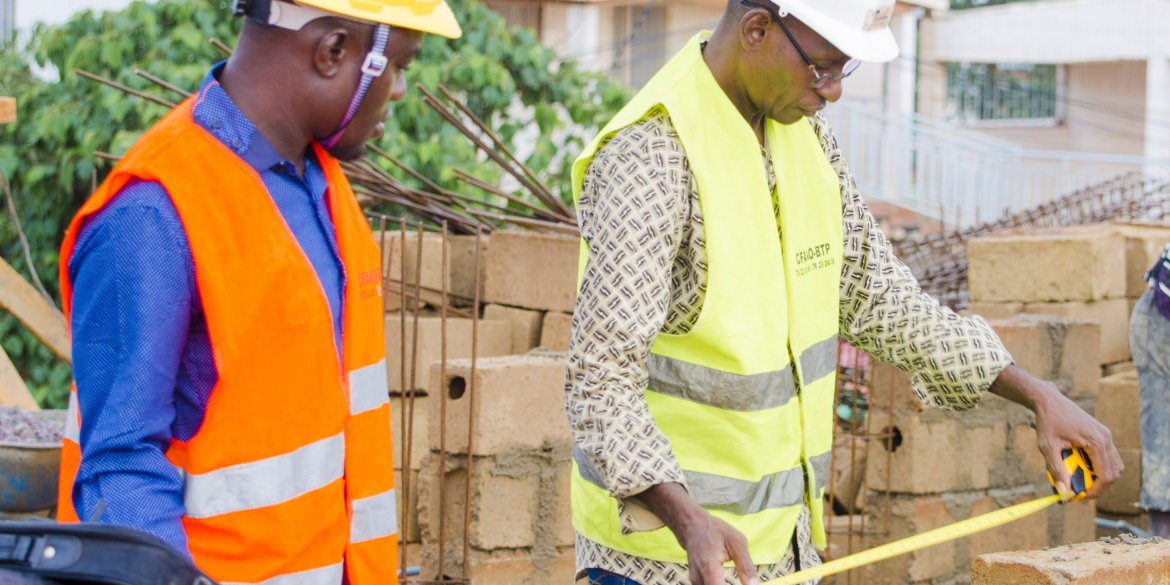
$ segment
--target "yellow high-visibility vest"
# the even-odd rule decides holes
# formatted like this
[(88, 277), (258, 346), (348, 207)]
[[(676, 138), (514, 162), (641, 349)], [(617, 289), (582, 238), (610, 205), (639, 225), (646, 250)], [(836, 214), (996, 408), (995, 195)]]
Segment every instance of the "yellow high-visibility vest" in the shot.
[[(710, 33), (702, 33), (691, 40), (598, 135), (573, 166), (574, 196), (579, 198), (585, 170), (607, 137), (641, 120), (658, 105), (666, 109), (682, 143), (695, 178), (704, 222), (708, 268), (706, 296), (699, 319), (688, 334), (658, 334), (647, 362), (650, 380), (645, 399), (657, 424), (667, 437), (684, 472), (691, 497), (714, 515), (730, 523), (747, 537), (753, 561), (762, 565), (778, 562), (788, 549), (802, 504), (811, 508), (814, 544), (825, 546), (822, 499), (831, 451), (843, 227), (839, 179), (827, 160), (812, 125), (804, 119), (787, 126), (768, 119), (765, 139), (776, 170), (779, 218), (774, 213), (756, 134), (720, 88), (701, 56), (701, 43)], [(615, 500), (609, 495), (588, 457), (575, 448), (571, 498), (574, 526), (584, 537), (622, 552), (665, 562), (687, 563), (687, 555), (668, 528), (622, 535)], [(590, 250), (582, 242), (582, 273)]]

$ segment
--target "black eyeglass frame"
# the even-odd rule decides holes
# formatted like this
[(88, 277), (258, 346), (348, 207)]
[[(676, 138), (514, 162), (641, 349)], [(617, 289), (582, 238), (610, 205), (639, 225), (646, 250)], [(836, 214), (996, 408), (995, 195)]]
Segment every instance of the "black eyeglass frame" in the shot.
[(821, 90), (830, 83), (843, 80), (853, 74), (860, 66), (862, 61), (855, 58), (849, 59), (844, 65), (841, 72), (828, 72), (822, 73), (812, 61), (797, 41), (783, 21), (775, 4), (769, 2), (765, 4), (758, 3), (751, 0), (740, 0), (741, 4), (766, 10), (789, 40), (811, 72), (814, 78), (812, 85), (813, 89)]

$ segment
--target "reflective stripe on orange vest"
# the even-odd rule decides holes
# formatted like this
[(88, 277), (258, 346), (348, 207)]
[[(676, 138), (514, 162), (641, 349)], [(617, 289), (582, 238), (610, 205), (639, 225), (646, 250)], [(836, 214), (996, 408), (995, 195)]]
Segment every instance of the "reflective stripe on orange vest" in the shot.
[[(380, 254), (338, 162), (317, 145), (313, 145), (329, 186), (328, 197), (345, 278), (341, 361), (335, 346), (332, 316), (318, 279), (256, 172), (192, 120), (193, 98), (185, 101), (139, 140), (73, 220), (62, 246), (61, 266), (67, 267), (81, 222), (104, 207), (132, 179), (161, 182), (174, 204), (187, 234), (218, 375), (199, 431), (188, 442), (172, 441), (165, 455), (185, 477), (183, 527), (195, 563), (218, 582), (282, 585), (339, 585), (344, 577), (353, 585), (396, 584), (398, 543), (388, 394), (385, 366)], [(71, 490), (81, 461), (79, 417), (76, 396), (71, 397), (59, 492), (59, 518), (76, 521)], [(60, 272), (65, 315), (71, 315), (71, 288), (65, 267)]]

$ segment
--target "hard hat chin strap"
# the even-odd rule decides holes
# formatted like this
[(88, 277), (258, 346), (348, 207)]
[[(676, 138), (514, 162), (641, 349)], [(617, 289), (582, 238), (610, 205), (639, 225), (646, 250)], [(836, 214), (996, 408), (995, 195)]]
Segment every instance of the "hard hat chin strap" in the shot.
[(337, 130), (329, 136), (319, 142), (327, 149), (331, 148), (337, 144), (349, 124), (355, 115), (374, 80), (381, 76), (388, 67), (388, 60), (384, 53), (387, 45), (390, 33), (390, 26), (379, 24), (375, 28), (372, 47), (366, 55), (361, 68), (362, 77), (345, 114)]

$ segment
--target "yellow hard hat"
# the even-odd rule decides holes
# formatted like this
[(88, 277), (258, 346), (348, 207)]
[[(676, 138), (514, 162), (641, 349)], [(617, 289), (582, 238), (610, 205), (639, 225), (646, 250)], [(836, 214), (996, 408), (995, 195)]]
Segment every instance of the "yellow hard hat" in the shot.
[[(314, 8), (346, 18), (377, 24), (382, 24), (436, 34), (449, 38), (459, 38), (463, 31), (445, 0), (291, 0), (291, 4)], [(270, 5), (277, 11), (282, 3), (274, 1)]]

